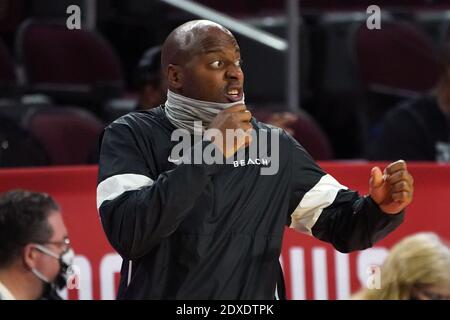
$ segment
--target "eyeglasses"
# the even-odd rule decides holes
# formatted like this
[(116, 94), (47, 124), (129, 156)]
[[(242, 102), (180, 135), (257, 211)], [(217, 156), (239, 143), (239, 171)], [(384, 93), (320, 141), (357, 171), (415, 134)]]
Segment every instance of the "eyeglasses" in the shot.
[(71, 242), (69, 238), (67, 237), (66, 237), (61, 241), (50, 241), (41, 243), (39, 243), (43, 245), (50, 244), (51, 244), (59, 246), (65, 246), (64, 252), (66, 252), (71, 246)]

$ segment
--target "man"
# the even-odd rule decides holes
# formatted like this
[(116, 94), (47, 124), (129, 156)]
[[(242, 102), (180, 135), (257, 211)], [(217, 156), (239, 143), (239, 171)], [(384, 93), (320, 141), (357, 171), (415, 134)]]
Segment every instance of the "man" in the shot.
[[(119, 295), (120, 299), (271, 299), (284, 297), (284, 284), (279, 259), (285, 225), (327, 241), (343, 252), (367, 248), (396, 228), (403, 220), (403, 210), (412, 200), (412, 179), (403, 160), (390, 164), (383, 174), (379, 168), (372, 169), (369, 196), (362, 197), (340, 184), (320, 168), (294, 139), (282, 130), (257, 122), (244, 105), (243, 80), (239, 47), (230, 31), (211, 21), (199, 20), (180, 25), (167, 37), (162, 50), (162, 65), (169, 89), (166, 104), (150, 111), (130, 114), (119, 119), (106, 128), (102, 142), (97, 193), (97, 204), (105, 232), (110, 242), (123, 258)], [(259, 145), (273, 154), (279, 149), (276, 174), (262, 174), (266, 166), (249, 152), (256, 144), (250, 129), (262, 136), (279, 135), (279, 141)], [(178, 160), (173, 158), (172, 149), (176, 144), (171, 138), (172, 133), (183, 129), (195, 134), (192, 148)], [(212, 149), (211, 154), (220, 154), (227, 164), (194, 161), (196, 153)], [(242, 166), (227, 161), (243, 151), (246, 157)], [(237, 133), (230, 144), (221, 138), (231, 129)], [(202, 140), (194, 142), (198, 131), (205, 132)], [(194, 121), (201, 121), (200, 127)]]
[(47, 299), (61, 299), (56, 293), (56, 289), (62, 289), (66, 283), (66, 272), (71, 260), (72, 253), (66, 229), (58, 206), (52, 198), (46, 194), (15, 190), (0, 195), (0, 300), (26, 300)]
[(432, 94), (423, 96), (407, 101), (386, 114), (385, 118), (381, 126), (381, 132), (372, 150), (369, 151), (369, 158), (376, 160), (390, 160), (398, 158), (402, 158), (407, 160), (428, 161), (435, 161), (445, 163), (450, 162), (450, 42), (444, 48), (440, 63), (440, 67), (441, 73), (439, 82), (436, 88)]

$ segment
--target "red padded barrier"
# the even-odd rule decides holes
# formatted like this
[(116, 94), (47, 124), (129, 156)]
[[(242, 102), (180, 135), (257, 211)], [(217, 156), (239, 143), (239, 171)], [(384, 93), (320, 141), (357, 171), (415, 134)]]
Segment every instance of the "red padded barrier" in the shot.
[[(415, 198), (407, 212), (405, 222), (393, 233), (370, 249), (345, 255), (337, 253), (330, 245), (290, 230), (286, 231), (282, 254), (282, 262), (285, 273), (288, 296), (294, 299), (343, 299), (359, 288), (360, 283), (365, 283), (369, 275), (368, 265), (379, 264), (391, 246), (406, 235), (421, 231), (433, 231), (450, 240), (450, 165), (422, 164), (411, 164), (407, 166), (415, 178)], [(79, 272), (79, 289), (68, 290), (68, 298), (73, 299), (114, 299), (120, 264), (120, 258), (109, 245), (103, 232), (97, 212), (95, 199), (97, 171), (97, 166), (67, 167), (30, 169), (0, 170), (0, 192), (15, 188), (20, 188), (49, 193), (58, 201), (62, 208), (67, 227), (77, 255), (75, 262)], [(350, 163), (322, 162), (321, 166), (343, 184), (363, 194), (367, 192), (369, 173), (373, 164), (356, 162)]]

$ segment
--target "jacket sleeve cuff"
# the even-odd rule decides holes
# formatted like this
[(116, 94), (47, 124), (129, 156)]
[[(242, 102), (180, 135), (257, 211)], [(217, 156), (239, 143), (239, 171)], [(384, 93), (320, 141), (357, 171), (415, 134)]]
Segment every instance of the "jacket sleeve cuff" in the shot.
[(365, 199), (370, 209), (369, 211), (373, 213), (376, 217), (378, 217), (382, 219), (388, 219), (394, 221), (403, 221), (405, 213), (405, 209), (395, 214), (390, 214), (385, 212), (381, 210), (380, 206), (369, 196), (366, 196)]

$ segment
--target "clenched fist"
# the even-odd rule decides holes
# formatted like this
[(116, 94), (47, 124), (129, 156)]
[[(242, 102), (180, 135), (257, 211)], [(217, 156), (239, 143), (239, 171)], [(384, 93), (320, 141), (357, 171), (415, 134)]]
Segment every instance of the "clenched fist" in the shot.
[[(213, 134), (209, 137), (214, 144), (216, 145), (226, 158), (233, 156), (240, 148), (248, 146), (252, 141), (251, 131), (253, 128), (250, 122), (252, 116), (244, 104), (239, 104), (226, 109), (217, 114), (210, 124), (208, 129), (216, 129), (217, 134)], [(232, 134), (231, 138), (227, 137), (230, 133)]]
[(412, 202), (414, 188), (413, 187), (413, 177), (407, 170), (406, 161), (400, 160), (388, 165), (383, 172), (377, 167), (372, 168), (370, 181), (369, 182), (369, 192), (370, 196), (379, 206), (382, 211), (388, 214), (397, 214)]

